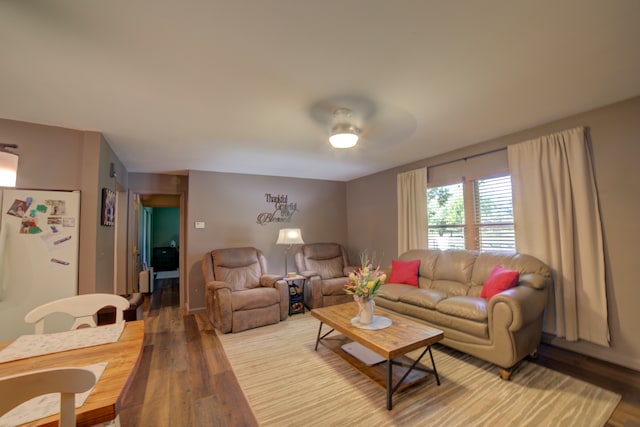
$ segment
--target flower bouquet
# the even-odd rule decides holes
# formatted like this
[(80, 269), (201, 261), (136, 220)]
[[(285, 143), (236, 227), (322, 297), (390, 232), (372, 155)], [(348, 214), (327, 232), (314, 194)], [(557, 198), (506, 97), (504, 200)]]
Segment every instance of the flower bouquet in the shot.
[(355, 271), (349, 274), (349, 280), (344, 287), (346, 293), (354, 296), (354, 300), (358, 303), (359, 309), (358, 317), (361, 324), (370, 324), (373, 320), (373, 308), (374, 304), (373, 299), (381, 293), (379, 289), (386, 279), (386, 275), (381, 271), (378, 265), (374, 270), (373, 264), (366, 251), (363, 251), (360, 256), (360, 261), (361, 267)]

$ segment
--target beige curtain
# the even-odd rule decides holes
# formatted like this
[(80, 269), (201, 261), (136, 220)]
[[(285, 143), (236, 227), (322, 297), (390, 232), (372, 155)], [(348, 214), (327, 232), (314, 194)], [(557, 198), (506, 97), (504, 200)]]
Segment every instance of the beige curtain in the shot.
[(512, 178), (516, 247), (518, 251), (536, 256), (547, 263), (554, 273), (554, 287), (551, 292), (545, 315), (544, 330), (571, 341), (583, 340), (609, 347), (609, 341), (602, 227), (591, 157), (585, 136), (585, 128), (579, 127), (508, 147), (508, 160)]
[(397, 175), (397, 181), (398, 231), (398, 255), (412, 249), (427, 248), (427, 227), (426, 194), (427, 176), (426, 167), (403, 173)]

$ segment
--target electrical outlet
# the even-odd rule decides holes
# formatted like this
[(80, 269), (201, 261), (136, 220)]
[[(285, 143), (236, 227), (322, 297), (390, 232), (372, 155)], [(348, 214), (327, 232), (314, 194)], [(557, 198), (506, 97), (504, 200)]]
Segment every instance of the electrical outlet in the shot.
[(205, 227), (205, 222), (200, 221), (196, 221), (195, 224), (195, 228), (198, 229), (204, 229)]

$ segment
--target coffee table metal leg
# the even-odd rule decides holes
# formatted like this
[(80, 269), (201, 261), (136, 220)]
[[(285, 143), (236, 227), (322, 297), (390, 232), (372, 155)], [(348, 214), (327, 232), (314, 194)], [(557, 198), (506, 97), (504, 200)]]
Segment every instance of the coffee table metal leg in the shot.
[(317, 351), (318, 346), (319, 342), (333, 332), (336, 329), (332, 329), (328, 331), (328, 332), (321, 336), (322, 328), (323, 324), (324, 323), (320, 322), (315, 347), (315, 349), (313, 350)]
[(392, 396), (393, 392), (392, 381), (392, 368), (393, 362), (390, 358), (386, 363), (387, 363), (386, 383), (387, 399), (387, 409), (390, 410), (392, 409)]
[[(398, 382), (392, 387), (392, 366), (395, 362), (391, 359), (387, 361), (387, 375), (386, 379), (387, 399), (387, 409), (392, 410), (392, 396), (399, 388), (410, 373), (415, 369), (426, 372), (433, 372), (439, 387), (440, 382), (430, 345), (428, 345), (416, 360), (415, 359), (411, 365), (406, 365), (403, 363), (398, 363), (398, 364), (409, 368)], [(429, 351), (433, 369), (431, 371), (427, 368), (421, 368), (419, 364), (422, 358)]]
[(438, 374), (436, 368), (435, 362), (432, 354), (431, 347), (432, 346), (428, 346), (429, 353), (431, 360), (432, 365), (434, 374), (437, 382), (438, 387), (440, 384), (440, 382)]
[(316, 341), (315, 345), (315, 349), (313, 350), (317, 351), (318, 346), (320, 339), (320, 337), (322, 329), (323, 324), (321, 321), (319, 327)]

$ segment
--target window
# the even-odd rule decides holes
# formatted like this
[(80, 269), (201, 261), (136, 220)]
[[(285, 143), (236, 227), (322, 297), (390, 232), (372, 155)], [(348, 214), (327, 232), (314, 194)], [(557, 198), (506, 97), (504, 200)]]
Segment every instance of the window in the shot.
[(456, 184), (432, 188), (427, 190), (428, 235), (428, 247), (442, 249), (465, 249), (465, 220), (463, 194), (463, 183)]
[(511, 179), (508, 174), (503, 176), (484, 178), (462, 182), (444, 186), (435, 187), (427, 189), (428, 237), (428, 247), (442, 249), (473, 249), (515, 252), (515, 239), (513, 219)]
[(478, 242), (475, 248), (483, 250), (515, 251), (515, 241), (512, 198), (511, 177), (507, 175), (499, 177), (486, 179), (481, 179), (474, 181), (474, 202), (475, 230)]

